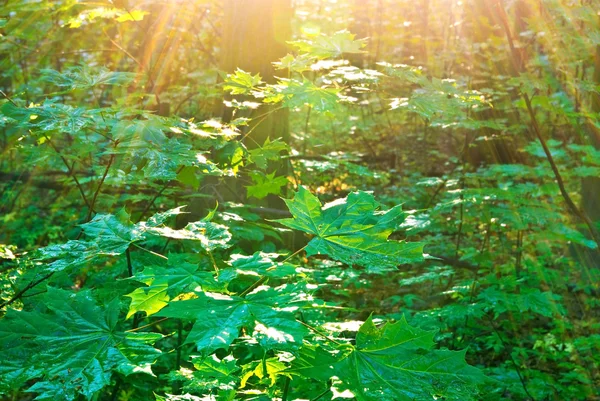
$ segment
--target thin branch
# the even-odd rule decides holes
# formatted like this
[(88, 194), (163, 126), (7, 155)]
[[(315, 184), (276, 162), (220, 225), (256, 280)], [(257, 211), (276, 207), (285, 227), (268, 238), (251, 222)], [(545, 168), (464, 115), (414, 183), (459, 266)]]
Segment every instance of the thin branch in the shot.
[(0, 304), (0, 309), (1, 309), (11, 304), (21, 298), (25, 292), (26, 292), (51, 277), (54, 273), (55, 272), (51, 272), (39, 279), (31, 282), (28, 284), (21, 290), (8, 300)]
[[(145, 215), (150, 209), (158, 197), (168, 188), (172, 181), (168, 181), (155, 195), (142, 212), (140, 216), (140, 220), (144, 218)], [(182, 166), (177, 170), (176, 174), (178, 174), (183, 170), (184, 166)]]
[(127, 333), (131, 332), (135, 332), (143, 329), (160, 323), (169, 319), (170, 318), (166, 317), (154, 322), (138, 327), (125, 331)]
[[(566, 190), (565, 184), (561, 174), (555, 162), (551, 152), (543, 136), (529, 97), (526, 93), (522, 93), (521, 95), (525, 103), (531, 121), (531, 125), (534, 133), (541, 145), (552, 170), (562, 196), (571, 212), (585, 223), (596, 244), (600, 247), (600, 235), (595, 228), (593, 222), (584, 210), (578, 208)], [(512, 60), (516, 73), (524, 72), (525, 67), (522, 58), (515, 46), (510, 29), (506, 12), (500, 1), (496, 0), (495, 5), (499, 12), (500, 18), (509, 46), (511, 52)]]
[(112, 154), (110, 158), (106, 168), (98, 186), (93, 196), (91, 203), (89, 207), (88, 213), (86, 217), (86, 221), (89, 221), (93, 212), (94, 207), (97, 199), (97, 197), (107, 176), (110, 168), (115, 158), (115, 154)]
[(142, 247), (140, 246), (135, 243), (130, 244), (132, 245), (143, 251), (144, 251), (153, 255), (161, 258), (165, 260), (168, 260), (168, 257), (165, 256), (157, 253), (155, 252)]
[(239, 296), (243, 298), (244, 297), (256, 288), (264, 283), (268, 280), (268, 277), (267, 276), (263, 276), (243, 291)]
[(74, 169), (69, 164), (64, 156), (60, 152), (57, 147), (56, 147), (48, 136), (44, 134), (44, 136), (50, 145), (53, 149), (59, 156), (67, 168), (69, 174), (73, 179), (76, 185), (79, 190), (83, 200), (87, 207), (90, 208), (90, 204), (81, 185), (78, 180), (74, 172)]
[(315, 333), (323, 337), (334, 344), (342, 346), (345, 345), (325, 334), (316, 328), (300, 320), (296, 319), (296, 321)]

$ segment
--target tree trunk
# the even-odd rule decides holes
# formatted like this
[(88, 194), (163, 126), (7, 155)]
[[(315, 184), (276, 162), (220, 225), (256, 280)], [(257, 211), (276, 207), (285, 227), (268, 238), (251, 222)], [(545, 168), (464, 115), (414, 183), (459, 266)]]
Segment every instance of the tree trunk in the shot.
[[(223, 19), (219, 66), (224, 73), (233, 73), (238, 68), (253, 74), (259, 74), (264, 82), (271, 83), (276, 82), (275, 70), (272, 63), (285, 56), (287, 52), (287, 43), (291, 38), (291, 27), (292, 9), (291, 0), (223, 0)], [(235, 118), (244, 117), (253, 119), (243, 134), (245, 146), (251, 149), (262, 146), (267, 139), (282, 138), (285, 142), (289, 142), (289, 125), (287, 109), (282, 109), (277, 105), (263, 105), (257, 109), (244, 112), (236, 111)], [(238, 202), (246, 200), (246, 194), (239, 179), (229, 179), (225, 177), (204, 177), (201, 187), (214, 186), (224, 201)], [(214, 206), (214, 202), (210, 205), (200, 199), (190, 203), (190, 212), (194, 215), (200, 215)], [(224, 123), (233, 119), (233, 109), (225, 107), (220, 101), (215, 107), (215, 115), (220, 115)], [(278, 196), (267, 196), (262, 205), (274, 208), (283, 208), (284, 204)], [(269, 166), (270, 171), (276, 171), (280, 174), (287, 173), (287, 162)], [(278, 73), (283, 76), (287, 75), (286, 71)]]
[[(274, 83), (276, 79), (272, 62), (276, 61), (285, 56), (287, 52), (286, 42), (291, 39), (291, 25), (292, 9), (291, 0), (224, 0), (223, 9), (224, 9), (223, 32), (221, 50), (220, 69), (227, 73), (232, 73), (238, 68), (253, 74), (258, 73), (266, 83)], [(273, 139), (280, 138), (287, 142), (289, 141), (289, 127), (287, 109), (276, 110), (277, 106), (264, 106), (257, 110), (252, 112), (247, 116), (251, 118), (270, 112), (266, 118), (259, 118), (250, 125), (252, 132), (246, 139), (245, 145), (251, 148), (261, 147), (267, 138)], [(222, 109), (222, 116), (224, 121), (231, 119), (231, 109)]]
[[(581, 188), (581, 197), (582, 195), (581, 206), (583, 212), (587, 214), (597, 227), (600, 220), (600, 177), (586, 177), (582, 179)], [(578, 247), (577, 256), (580, 256), (581, 262), (586, 268), (600, 268), (600, 250)], [(588, 139), (587, 144), (593, 146), (597, 149), (600, 149), (600, 130), (591, 121), (588, 125)], [(600, 45), (597, 45), (595, 50), (594, 65), (594, 71), (592, 80), (594, 84), (600, 85)], [(600, 94), (592, 91), (591, 110), (594, 113), (600, 113)]]

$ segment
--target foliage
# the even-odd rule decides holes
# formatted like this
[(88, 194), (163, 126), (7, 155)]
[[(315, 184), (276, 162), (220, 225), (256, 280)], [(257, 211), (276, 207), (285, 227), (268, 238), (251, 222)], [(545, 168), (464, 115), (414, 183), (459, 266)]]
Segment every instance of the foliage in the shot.
[[(597, 400), (600, 381), (598, 206), (600, 155), (597, 138), (600, 103), (598, 3), (590, 2), (517, 0), (491, 6), (487, 1), (295, 0), (293, 16), (270, 18), (287, 0), (248, 2), (247, 21), (230, 21), (236, 1), (129, 1), (15, 0), (4, 3), (0, 17), (0, 324), (0, 398), (18, 400), (319, 400), (344, 398), (362, 400)], [(257, 43), (240, 51), (231, 41), (249, 36)], [(224, 62), (232, 54), (241, 61), (232, 68)], [(266, 59), (274, 48), (282, 48), (277, 60)]]

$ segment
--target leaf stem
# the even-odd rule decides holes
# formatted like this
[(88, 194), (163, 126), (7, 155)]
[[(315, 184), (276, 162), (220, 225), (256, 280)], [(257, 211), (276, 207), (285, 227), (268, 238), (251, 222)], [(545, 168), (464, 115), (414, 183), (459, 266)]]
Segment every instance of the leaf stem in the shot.
[(103, 175), (93, 196), (91, 203), (89, 207), (88, 214), (85, 221), (89, 221), (93, 212), (94, 207), (98, 196), (103, 184), (104, 183), (107, 176), (110, 168), (113, 162), (114, 162), (115, 156), (116, 155), (112, 154), (107, 165)]
[(170, 318), (166, 317), (151, 323), (125, 331), (125, 333), (138, 331), (143, 329), (157, 324), (169, 319)]
[(297, 319), (295, 320), (315, 333), (323, 337), (329, 341), (337, 345), (343, 346), (346, 345), (334, 339), (329, 336), (330, 335), (325, 334), (318, 329), (300, 320)]
[(183, 324), (181, 319), (178, 319), (177, 337), (177, 341), (176, 362), (176, 369), (179, 369), (181, 365), (181, 349), (182, 345), (183, 329)]
[(329, 387), (327, 389), (320, 394), (318, 395), (314, 398), (309, 401), (316, 401), (323, 397), (324, 396), (329, 392), (331, 391)]
[[(244, 297), (253, 290), (268, 280), (268, 276), (262, 276), (262, 277), (249, 287), (240, 294), (240, 297)], [(286, 262), (294, 256), (298, 254), (306, 248), (306, 246), (304, 246), (287, 257), (283, 261), (278, 263), (284, 263)]]
[(512, 355), (512, 349), (505, 341), (499, 332), (491, 317), (487, 316), (488, 320), (494, 332), (498, 337), (500, 341), (504, 347), (513, 365), (525, 392), (528, 396), (531, 401), (535, 401), (535, 399), (528, 391), (525, 378), (524, 378), (518, 365)]
[[(164, 185), (148, 204), (144, 209), (141, 214), (140, 216), (140, 220), (142, 220), (147, 212), (148, 212), (154, 203), (157, 199), (168, 187), (171, 184), (172, 180), (168, 180)], [(185, 166), (182, 166), (177, 170), (176, 174), (178, 174), (182, 171)]]
[(293, 257), (297, 255), (304, 250), (308, 246), (306, 245), (304, 246), (293, 253), (284, 259), (281, 263), (284, 263), (291, 259)]
[(207, 253), (211, 262), (212, 266), (214, 270), (217, 275), (219, 274), (219, 269), (213, 255), (211, 251), (207, 249)]
[(287, 401), (289, 391), (290, 383), (291, 379), (287, 376), (286, 375), (285, 381), (283, 393), (282, 397), (282, 401)]
[(131, 245), (132, 245), (143, 251), (144, 251), (153, 255), (161, 258), (165, 260), (168, 260), (168, 257), (165, 256), (147, 249), (140, 246), (135, 243), (131, 243)]
[(244, 297), (248, 294), (253, 290), (268, 280), (268, 278), (267, 276), (263, 276), (253, 284), (251, 285), (245, 290), (240, 294), (240, 297)]
[(17, 300), (22, 297), (23, 294), (32, 288), (33, 288), (42, 282), (51, 277), (54, 273), (55, 272), (51, 272), (36, 281), (32, 281), (28, 284), (21, 290), (8, 300), (0, 304), (0, 309), (1, 309), (11, 304)]
[(75, 176), (73, 167), (69, 166), (69, 164), (65, 158), (47, 135), (43, 134), (49, 144), (58, 155), (63, 162), (67, 168), (68, 173), (73, 179), (79, 191), (86, 206), (90, 207), (90, 204), (84, 191), (76, 176)]
[(133, 275), (133, 268), (130, 253), (129, 247), (126, 251), (126, 256), (128, 272), (128, 277), (132, 277)]

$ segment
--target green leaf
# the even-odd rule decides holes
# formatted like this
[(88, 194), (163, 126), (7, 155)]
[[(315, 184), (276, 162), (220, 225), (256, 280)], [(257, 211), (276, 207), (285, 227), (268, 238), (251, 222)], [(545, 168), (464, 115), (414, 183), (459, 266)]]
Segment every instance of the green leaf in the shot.
[(134, 224), (130, 221), (130, 217), (123, 208), (117, 215), (103, 214), (98, 214), (89, 222), (82, 225), (84, 235), (93, 239), (88, 241), (80, 240), (71, 240), (64, 244), (50, 245), (39, 250), (40, 255), (39, 260), (48, 263), (46, 269), (52, 271), (59, 271), (71, 268), (80, 268), (100, 257), (122, 255), (134, 243), (143, 241), (152, 236), (160, 236), (168, 238), (193, 240), (198, 241), (203, 249), (210, 251), (215, 249), (229, 247), (228, 242), (231, 238), (231, 235), (225, 226), (205, 221), (201, 221), (190, 223), (182, 230), (176, 230), (163, 225), (168, 219), (182, 213), (182, 207), (168, 210), (168, 211), (156, 214), (146, 221)]
[(159, 334), (149, 333), (128, 333), (118, 330), (117, 325), (121, 304), (116, 300), (102, 307), (97, 306), (89, 291), (82, 291), (77, 293), (51, 288), (38, 301), (38, 309), (31, 311), (18, 311), (10, 309), (0, 323), (0, 364), (4, 365), (5, 361), (17, 361), (28, 380), (37, 379), (36, 383), (27, 391), (38, 393), (38, 400), (75, 400), (79, 393), (88, 399), (110, 383), (111, 373), (115, 370), (127, 375), (138, 372), (152, 374), (150, 367), (159, 355), (159, 351), (148, 345), (163, 337)]
[(142, 231), (138, 229), (131, 223), (129, 214), (123, 209), (116, 215), (97, 215), (88, 223), (82, 224), (81, 226), (86, 236), (94, 238), (100, 254), (111, 255), (119, 255), (123, 253), (127, 250), (131, 243), (142, 240), (144, 237)]
[(262, 199), (268, 195), (273, 194), (277, 195), (281, 193), (281, 188), (287, 185), (288, 181), (286, 177), (282, 176), (275, 177), (275, 172), (265, 175), (257, 173), (250, 173), (250, 176), (255, 184), (247, 187), (247, 193), (248, 197), (254, 197), (258, 199)]
[(8, 245), (0, 244), (0, 259), (13, 260), (15, 259), (15, 254), (14, 256), (13, 250), (15, 250), (15, 247)]
[(75, 108), (67, 105), (57, 104), (48, 101), (40, 106), (20, 107), (16, 106), (9, 102), (4, 104), (0, 109), (2, 114), (19, 122), (22, 126), (35, 131), (39, 130), (45, 132), (57, 131), (75, 134), (81, 131), (85, 127), (93, 123), (93, 121), (87, 114), (89, 110), (81, 108)]
[(276, 289), (261, 287), (245, 297), (233, 296), (206, 292), (197, 294), (199, 298), (191, 300), (172, 302), (157, 315), (161, 316), (195, 320), (194, 326), (186, 339), (186, 343), (195, 343), (199, 351), (207, 355), (218, 349), (229, 347), (240, 335), (240, 331), (243, 326), (250, 332), (254, 331), (253, 337), (257, 339), (262, 346), (268, 349), (294, 349), (300, 347), (306, 330), (300, 323), (296, 321), (293, 314), (288, 310), (281, 310), (282, 307), (292, 307), (298, 295), (290, 291), (296, 288), (291, 286), (283, 286)]
[[(186, 262), (184, 258), (180, 255), (174, 256), (170, 255), (167, 266), (146, 266), (143, 271), (134, 275), (132, 279), (148, 286), (138, 288), (126, 296), (131, 297), (131, 302), (126, 319), (138, 312), (145, 312), (149, 316), (159, 311), (167, 305), (171, 299), (185, 292), (192, 292), (200, 286), (205, 287), (214, 288), (216, 284), (213, 274), (207, 271), (203, 271), (199, 265)], [(208, 262), (206, 265), (201, 267), (208, 267)]]
[(242, 388), (246, 386), (247, 382), (251, 377), (255, 376), (260, 379), (268, 378), (270, 386), (275, 386), (278, 378), (283, 376), (292, 378), (286, 371), (287, 367), (285, 363), (281, 362), (278, 358), (269, 358), (262, 362), (255, 362), (250, 365), (251, 369), (248, 369), (242, 376), (240, 386)]
[(168, 238), (184, 240), (189, 240), (198, 241), (201, 247), (207, 251), (212, 251), (219, 248), (224, 249), (230, 246), (229, 242), (232, 237), (227, 226), (207, 221), (197, 221), (186, 225), (183, 229), (177, 230), (167, 227), (161, 227), (153, 228), (148, 231), (153, 234)]
[(85, 66), (69, 67), (62, 72), (51, 69), (45, 69), (41, 70), (42, 74), (42, 80), (61, 87), (66, 87), (72, 90), (79, 89), (89, 89), (99, 85), (113, 85), (120, 86), (127, 85), (134, 81), (138, 75), (136, 73), (124, 72), (114, 72), (102, 67), (95, 70)]
[(129, 10), (125, 13), (124, 13), (117, 18), (116, 19), (117, 22), (135, 21), (139, 21), (143, 20), (144, 16), (148, 14), (149, 14), (149, 12), (138, 10), (133, 10), (129, 11)]
[(295, 56), (288, 54), (282, 58), (278, 61), (273, 63), (276, 69), (280, 70), (287, 69), (291, 71), (300, 73), (311, 70), (311, 65), (315, 62), (314, 58), (309, 55), (301, 55)]
[[(341, 89), (328, 87), (319, 87), (312, 82), (306, 79), (300, 81), (293, 79), (280, 79), (276, 95), (271, 98), (274, 100), (279, 101), (282, 96), (283, 103), (286, 107), (293, 108), (307, 105), (316, 111), (321, 112), (333, 111), (337, 106), (340, 99), (340, 95)], [(264, 101), (272, 101), (268, 96)]]
[(435, 331), (427, 331), (410, 326), (404, 318), (393, 324), (389, 323), (380, 328), (376, 327), (371, 318), (358, 330), (355, 345), (343, 344), (338, 346), (336, 352), (330, 353), (320, 346), (306, 348), (295, 362), (291, 372), (323, 380), (336, 376), (342, 381), (342, 388), (351, 391), (359, 401), (405, 401), (438, 399), (451, 400), (476, 400), (477, 385), (484, 381), (484, 376), (479, 370), (465, 363), (465, 351), (433, 350)]
[(362, 49), (366, 44), (366, 40), (354, 40), (355, 35), (347, 31), (339, 31), (330, 36), (322, 34), (311, 40), (304, 40), (289, 42), (301, 52), (306, 53), (310, 56), (323, 59), (339, 57), (346, 53), (362, 53)]
[(268, 166), (268, 162), (274, 160), (281, 160), (281, 152), (289, 152), (289, 145), (281, 140), (278, 139), (271, 141), (268, 137), (262, 147), (254, 149), (249, 150), (250, 161), (256, 164), (256, 166), (263, 170), (266, 170)]
[(552, 317), (558, 314), (562, 315), (566, 312), (560, 302), (561, 297), (549, 291), (543, 293), (538, 289), (523, 289), (521, 293), (511, 293), (501, 290), (494, 286), (486, 289), (480, 293), (478, 297), (483, 304), (491, 305), (493, 310), (497, 316), (508, 311), (524, 314), (525, 313), (535, 313), (547, 317)]
[(81, 12), (75, 17), (71, 18), (67, 23), (70, 28), (79, 28), (85, 23), (89, 23), (93, 22), (97, 19), (111, 19), (118, 22), (135, 21), (142, 21), (145, 15), (150, 14), (146, 11), (132, 9), (128, 10), (112, 7), (96, 7), (98, 8), (88, 9)]
[(236, 359), (230, 355), (220, 359), (214, 355), (204, 358), (193, 358), (193, 365), (195, 370), (191, 379), (191, 383), (187, 383), (184, 387), (186, 389), (194, 389), (194, 392), (216, 389), (221, 390), (234, 390), (239, 382), (238, 373), (240, 369), (237, 365)]
[(211, 395), (203, 396), (196, 396), (189, 394), (177, 395), (167, 394), (166, 397), (160, 396), (155, 393), (156, 401), (219, 401), (216, 397)]
[(231, 74), (227, 74), (223, 85), (223, 89), (231, 94), (235, 95), (250, 94), (258, 88), (256, 87), (262, 83), (261, 78), (259, 74), (253, 75), (238, 68), (235, 73)]
[(40, 249), (38, 251), (40, 255), (38, 260), (47, 263), (46, 270), (53, 271), (61, 271), (67, 269), (71, 269), (82, 268), (100, 256), (100, 250), (97, 244), (93, 242), (74, 240), (70, 240), (64, 244), (53, 244)]
[(275, 259), (281, 255), (274, 253), (255, 252), (252, 256), (247, 256), (239, 254), (232, 254), (228, 262), (233, 268), (221, 271), (219, 277), (220, 282), (226, 276), (228, 281), (239, 275), (243, 275), (264, 276), (281, 278), (296, 274), (296, 267), (290, 263), (284, 262), (276, 262)]
[(177, 178), (177, 172), (180, 166), (191, 166), (198, 163), (197, 153), (192, 150), (191, 145), (179, 142), (176, 138), (168, 138), (165, 133), (167, 126), (157, 118), (152, 118), (148, 120), (123, 121), (114, 125), (112, 131), (114, 138), (119, 141), (118, 146), (109, 148), (104, 154), (118, 155), (132, 165), (131, 169), (142, 168), (145, 178), (159, 180), (172, 180)]
[(388, 267), (395, 267), (400, 264), (423, 260), (423, 243), (408, 243), (404, 241), (389, 241), (388, 238), (403, 217), (400, 205), (386, 211), (378, 211), (379, 205), (370, 194), (362, 191), (350, 193), (347, 198), (336, 200), (322, 207), (320, 201), (305, 188), (301, 186), (293, 199), (284, 200), (294, 218), (275, 220), (281, 224), (316, 236), (306, 246), (307, 255), (324, 254), (349, 265), (365, 266), (369, 271), (375, 272)]

